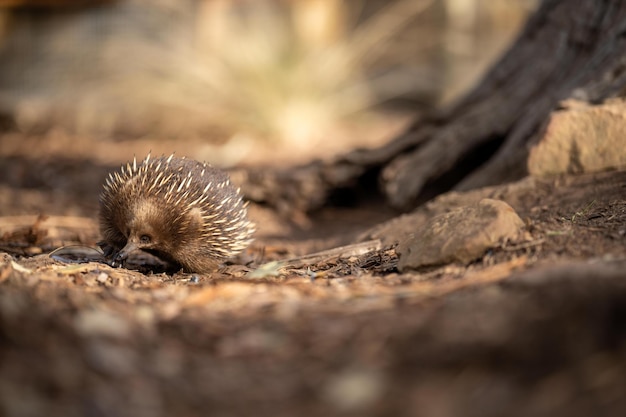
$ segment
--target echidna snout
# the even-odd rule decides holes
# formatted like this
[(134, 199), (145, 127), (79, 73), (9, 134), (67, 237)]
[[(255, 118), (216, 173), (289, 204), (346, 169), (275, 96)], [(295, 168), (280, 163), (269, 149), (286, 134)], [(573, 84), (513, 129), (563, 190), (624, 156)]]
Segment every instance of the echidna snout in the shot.
[[(150, 251), (161, 252), (167, 257), (167, 253), (172, 251), (167, 234), (167, 231), (159, 226), (161, 216), (159, 212), (159, 208), (149, 199), (139, 199), (139, 200), (131, 205), (131, 215), (128, 219), (127, 224), (127, 229), (125, 234), (126, 240), (124, 247), (117, 252), (113, 258), (114, 263), (122, 264), (132, 253), (138, 250)], [(174, 259), (165, 259), (171, 261)]]
[(209, 272), (216, 269), (221, 262), (239, 253), (251, 243), (254, 226), (248, 219), (246, 207), (238, 190), (231, 185), (227, 174), (206, 164), (184, 158), (164, 157), (153, 159), (149, 156), (139, 164), (135, 161), (110, 174), (106, 181), (100, 200), (100, 228), (103, 239), (99, 244), (114, 265), (121, 264), (135, 251), (142, 250), (150, 253), (189, 272)]

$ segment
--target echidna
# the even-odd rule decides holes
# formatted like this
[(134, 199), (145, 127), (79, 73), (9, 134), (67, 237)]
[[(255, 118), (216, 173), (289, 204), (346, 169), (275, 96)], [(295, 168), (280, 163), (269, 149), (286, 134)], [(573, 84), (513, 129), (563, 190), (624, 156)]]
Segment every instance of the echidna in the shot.
[(254, 226), (247, 218), (247, 210), (238, 189), (232, 186), (226, 173), (207, 164), (188, 159), (171, 156), (152, 159), (149, 154), (139, 165), (136, 160), (121, 167), (120, 171), (109, 174), (100, 197), (100, 229), (103, 239), (99, 244), (107, 258), (112, 259), (113, 264), (123, 263), (131, 252), (141, 250), (150, 253), (171, 264), (182, 267), (186, 272), (207, 272), (215, 270), (222, 261), (239, 253), (251, 243)]

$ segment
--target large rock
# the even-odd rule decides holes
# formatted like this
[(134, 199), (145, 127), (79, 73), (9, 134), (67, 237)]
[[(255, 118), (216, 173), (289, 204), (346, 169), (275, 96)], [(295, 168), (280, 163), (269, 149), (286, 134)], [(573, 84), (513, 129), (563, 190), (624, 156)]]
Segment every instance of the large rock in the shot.
[(487, 249), (499, 246), (505, 240), (514, 240), (520, 237), (524, 224), (513, 208), (503, 201), (490, 199), (482, 199), (478, 204), (457, 208), (452, 211), (433, 218), (400, 241), (397, 250), (399, 257), (398, 269), (403, 271), (453, 262), (467, 263), (482, 256)]
[(565, 109), (553, 113), (542, 138), (531, 150), (528, 162), (528, 168), (531, 175), (540, 176), (568, 173), (594, 172), (617, 168), (626, 167), (626, 102), (620, 99), (615, 99), (596, 106), (590, 106), (585, 103), (571, 100), (564, 103)]

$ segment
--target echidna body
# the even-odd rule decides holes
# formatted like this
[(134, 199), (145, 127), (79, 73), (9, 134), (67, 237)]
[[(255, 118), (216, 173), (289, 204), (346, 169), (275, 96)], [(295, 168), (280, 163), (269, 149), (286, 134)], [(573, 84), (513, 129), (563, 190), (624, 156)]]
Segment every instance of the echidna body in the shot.
[(149, 154), (139, 165), (135, 160), (108, 176), (100, 200), (100, 229), (104, 240), (98, 244), (103, 248), (106, 256), (112, 258), (115, 263), (122, 263), (132, 251), (143, 250), (181, 267), (187, 272), (207, 272), (215, 270), (222, 261), (239, 253), (251, 243), (254, 226), (247, 218), (247, 210), (238, 189), (232, 186), (226, 173), (207, 164), (173, 156), (151, 159)]

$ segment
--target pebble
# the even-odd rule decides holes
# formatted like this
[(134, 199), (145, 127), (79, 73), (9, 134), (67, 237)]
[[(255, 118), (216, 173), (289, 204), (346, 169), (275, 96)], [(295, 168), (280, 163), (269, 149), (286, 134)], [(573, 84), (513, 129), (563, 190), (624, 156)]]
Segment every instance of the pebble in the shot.
[(84, 310), (77, 314), (74, 322), (74, 326), (76, 330), (81, 336), (86, 337), (102, 336), (117, 339), (130, 339), (132, 332), (130, 324), (120, 316), (111, 312), (100, 310)]

